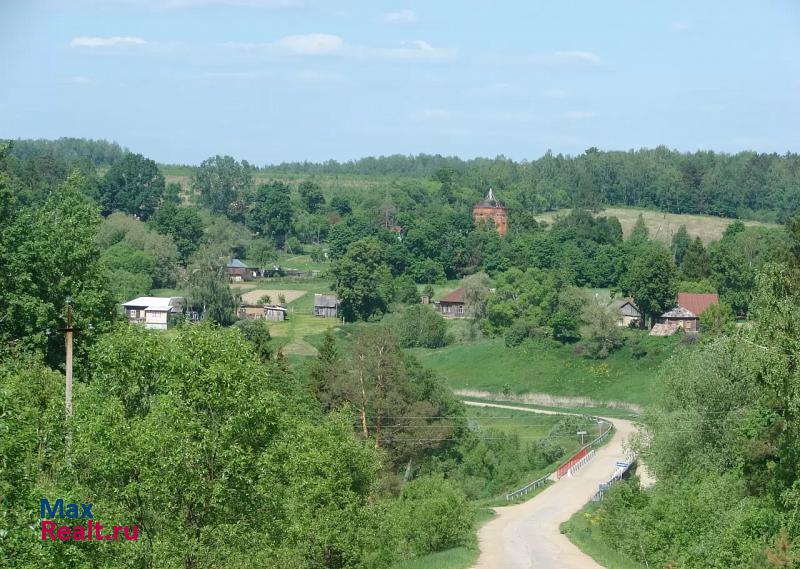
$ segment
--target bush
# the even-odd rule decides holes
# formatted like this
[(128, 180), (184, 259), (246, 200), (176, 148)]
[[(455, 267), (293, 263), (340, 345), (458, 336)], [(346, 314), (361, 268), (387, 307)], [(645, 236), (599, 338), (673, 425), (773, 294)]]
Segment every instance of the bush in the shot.
[(385, 318), (386, 323), (392, 330), (403, 348), (421, 347), (428, 348), (438, 348), (447, 345), (450, 339), (447, 333), (447, 322), (431, 306), (414, 304), (406, 307), (402, 312), (391, 314)]
[(438, 476), (425, 476), (409, 483), (404, 489), (395, 506), (396, 514), (395, 518), (401, 529), (402, 537), (410, 551), (417, 555), (431, 553), (469, 544), (473, 538), (474, 514), (471, 506), (463, 493), (450, 482)]
[(267, 322), (263, 320), (239, 320), (234, 325), (253, 346), (256, 352), (262, 361), (267, 361), (272, 359), (273, 351), (271, 344), (271, 336)]
[(415, 283), (410, 277), (404, 275), (395, 280), (395, 298), (397, 302), (411, 304), (415, 304), (420, 302), (420, 296)]

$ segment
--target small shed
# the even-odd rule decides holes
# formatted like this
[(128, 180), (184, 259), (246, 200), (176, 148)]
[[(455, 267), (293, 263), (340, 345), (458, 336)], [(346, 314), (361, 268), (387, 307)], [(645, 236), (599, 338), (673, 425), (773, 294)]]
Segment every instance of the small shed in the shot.
[(442, 298), (438, 303), (439, 312), (445, 317), (462, 318), (466, 316), (464, 293), (464, 288), (460, 287)]
[(627, 327), (633, 325), (638, 325), (641, 321), (641, 312), (635, 304), (633, 298), (627, 297), (625, 298), (612, 300), (611, 305), (618, 315), (618, 326), (622, 326)]
[(287, 319), (287, 308), (281, 306), (275, 305), (268, 305), (264, 307), (266, 320), (273, 321), (283, 321)]
[(670, 335), (679, 330), (690, 332), (696, 332), (699, 327), (699, 317), (692, 312), (680, 306), (677, 306), (671, 310), (662, 314), (657, 320), (656, 326), (654, 326), (655, 333), (651, 330), (651, 335)]
[(323, 317), (338, 317), (338, 310), (339, 300), (335, 295), (319, 294), (314, 294), (314, 316)]
[(287, 309), (281, 305), (259, 304), (243, 304), (239, 307), (237, 316), (241, 319), (256, 320), (283, 321), (287, 319)]

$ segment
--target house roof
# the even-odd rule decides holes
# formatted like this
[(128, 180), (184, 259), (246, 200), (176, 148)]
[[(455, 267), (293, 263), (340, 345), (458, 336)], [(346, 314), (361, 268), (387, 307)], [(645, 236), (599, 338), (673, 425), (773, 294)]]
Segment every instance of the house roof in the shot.
[(638, 307), (636, 306), (632, 297), (627, 297), (619, 299), (613, 299), (610, 304), (615, 308), (619, 309), (626, 305), (626, 304), (630, 304), (632, 307), (638, 311)]
[(287, 312), (287, 308), (279, 306), (270, 305), (265, 307), (267, 311), (278, 311)]
[(459, 287), (441, 299), (440, 302), (459, 303), (464, 303), (464, 287)]
[(718, 294), (714, 293), (705, 294), (701, 293), (696, 293), (680, 292), (678, 295), (678, 305), (686, 309), (699, 316), (713, 304), (719, 304)]
[(664, 318), (695, 318), (698, 316), (692, 312), (681, 306), (677, 306), (671, 310), (662, 314), (661, 317)]
[(315, 307), (321, 307), (334, 308), (338, 306), (338, 298), (334, 295), (315, 294), (314, 301)]
[(247, 268), (247, 267), (241, 260), (237, 259), (233, 259), (226, 265), (228, 269), (229, 268)]
[(137, 298), (122, 304), (123, 307), (138, 308), (143, 308), (146, 310), (170, 310), (177, 302), (183, 299), (180, 297), (139, 297)]

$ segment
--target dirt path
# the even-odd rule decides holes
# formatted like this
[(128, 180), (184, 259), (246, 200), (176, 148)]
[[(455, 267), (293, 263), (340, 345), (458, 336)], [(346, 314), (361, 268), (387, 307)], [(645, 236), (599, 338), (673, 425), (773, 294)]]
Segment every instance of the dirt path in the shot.
[[(533, 499), (518, 505), (495, 508), (496, 516), (479, 530), (480, 557), (473, 569), (603, 569), (596, 562), (571, 543), (568, 538), (559, 532), (559, 526), (587, 503), (598, 489), (599, 483), (607, 481), (615, 469), (615, 462), (626, 459), (627, 453), (623, 445), (637, 429), (631, 421), (619, 419), (607, 419), (614, 424), (616, 430), (611, 440), (596, 451), (594, 458), (571, 478), (565, 477), (548, 487)], [(464, 402), (469, 405), (484, 406), (549, 414), (559, 414), (553, 411), (537, 410), (519, 406), (471, 402)]]

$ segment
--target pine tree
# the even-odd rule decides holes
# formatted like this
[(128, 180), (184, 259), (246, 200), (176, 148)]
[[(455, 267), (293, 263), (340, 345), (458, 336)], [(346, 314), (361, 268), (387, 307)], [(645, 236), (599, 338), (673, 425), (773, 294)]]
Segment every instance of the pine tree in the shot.
[(709, 257), (702, 242), (699, 237), (696, 237), (686, 250), (683, 260), (682, 269), (686, 278), (690, 280), (700, 280), (708, 276), (709, 272)]
[(680, 267), (682, 264), (687, 249), (691, 243), (691, 238), (690, 238), (685, 225), (681, 225), (680, 227), (673, 237), (671, 243), (671, 247), (673, 254), (673, 259), (676, 265)]

